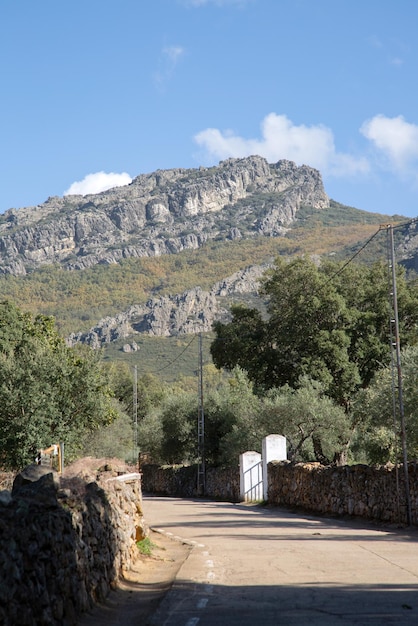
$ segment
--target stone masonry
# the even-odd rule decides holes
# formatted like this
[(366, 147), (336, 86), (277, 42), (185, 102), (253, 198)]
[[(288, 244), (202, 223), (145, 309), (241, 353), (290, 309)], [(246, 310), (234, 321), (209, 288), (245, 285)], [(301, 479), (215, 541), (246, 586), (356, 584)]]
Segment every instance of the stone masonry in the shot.
[[(320, 514), (342, 516), (346, 515), (359, 517), (379, 522), (405, 524), (407, 519), (406, 511), (403, 469), (390, 465), (376, 467), (358, 464), (351, 466), (324, 466), (318, 463), (294, 463), (287, 461), (273, 461), (268, 464), (268, 505), (292, 507)], [(161, 467), (146, 464), (142, 466), (144, 491), (180, 497), (195, 497), (197, 493), (197, 467)], [(206, 496), (215, 499), (236, 502), (240, 500), (239, 483), (240, 479), (238, 463), (236, 468), (220, 469), (208, 468), (206, 474)], [(418, 526), (418, 464), (409, 463), (409, 481), (411, 505), (411, 523)]]
[(70, 626), (76, 624), (81, 614), (89, 609), (97, 602), (103, 601), (124, 571), (129, 570), (136, 548), (136, 541), (145, 537), (147, 531), (142, 514), (141, 487), (140, 474), (113, 476), (107, 471), (96, 481), (86, 482), (81, 478), (61, 479), (51, 469), (35, 465), (28, 468), (15, 478), (12, 491), (0, 491), (0, 623), (6, 626)]

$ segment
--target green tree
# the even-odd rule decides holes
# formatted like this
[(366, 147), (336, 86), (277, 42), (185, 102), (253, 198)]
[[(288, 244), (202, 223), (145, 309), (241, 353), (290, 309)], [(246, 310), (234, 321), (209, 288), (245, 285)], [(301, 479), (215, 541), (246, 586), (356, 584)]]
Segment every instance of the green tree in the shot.
[(338, 456), (351, 434), (351, 419), (344, 409), (323, 393), (322, 384), (305, 377), (299, 382), (299, 388), (295, 389), (287, 385), (277, 389), (271, 389), (263, 400), (260, 415), (260, 420), (265, 434), (276, 433), (286, 436), (288, 447), (288, 459), (295, 461), (310, 461), (315, 460), (324, 464), (329, 464)]
[[(376, 464), (381, 464), (400, 461), (402, 457), (401, 446), (401, 431), (399, 411), (399, 399), (397, 395), (397, 371), (394, 375), (390, 366), (378, 371), (367, 389), (361, 391), (354, 402), (353, 411), (354, 418), (359, 426), (354, 444), (358, 454), (364, 453), (366, 461)], [(404, 416), (406, 425), (406, 436), (408, 456), (415, 460), (418, 456), (418, 421), (417, 417), (418, 395), (418, 346), (411, 346), (403, 349), (401, 355)]]
[(237, 464), (239, 455), (248, 450), (256, 450), (261, 452), (261, 442), (265, 433), (260, 427), (259, 416), (261, 401), (253, 392), (253, 387), (245, 371), (237, 367), (233, 371), (231, 376), (220, 385), (206, 393), (204, 405), (205, 419), (205, 459), (208, 464), (214, 466), (233, 466)]
[[(258, 310), (234, 307), (232, 322), (228, 324), (214, 323), (214, 329), (217, 336), (210, 348), (215, 365), (231, 370), (236, 364), (245, 369), (259, 391), (286, 385), (296, 389), (305, 375), (321, 383), (325, 393), (348, 410), (353, 397), (359, 388), (368, 385), (374, 373), (389, 360), (389, 302), (387, 269), (382, 263), (371, 267), (352, 263), (343, 269), (341, 264), (329, 262), (319, 265), (308, 259), (298, 258), (288, 262), (278, 257), (274, 270), (267, 272), (262, 291), (267, 300), (267, 315), (265, 319)], [(412, 343), (416, 340), (418, 317), (418, 290), (407, 283), (404, 273), (398, 270), (398, 304), (403, 344)]]
[(338, 292), (334, 284), (320, 266), (309, 260), (298, 258), (288, 264), (281, 259), (274, 272), (270, 273), (264, 284), (264, 293), (269, 296), (267, 331), (273, 349), (269, 351), (269, 364), (268, 375), (273, 374), (276, 387), (288, 384), (292, 387), (297, 387), (304, 376), (320, 381), (329, 395), (345, 406), (350, 395), (360, 382), (358, 369), (349, 356), (350, 340), (346, 331), (351, 321), (350, 312), (343, 297)]
[[(119, 401), (125, 412), (129, 415), (133, 416), (134, 412), (133, 408), (134, 392), (134, 369), (125, 362), (116, 361), (106, 364), (111, 385), (115, 398)], [(150, 411), (152, 407), (157, 406), (161, 403), (166, 392), (166, 389), (158, 378), (152, 374), (145, 374), (137, 379), (137, 415), (139, 422)]]
[[(245, 371), (236, 367), (229, 377), (214, 378), (215, 385), (205, 386), (204, 399), (205, 434), (205, 461), (208, 466), (237, 466), (239, 454), (249, 450), (261, 451), (262, 438), (274, 432), (286, 436), (289, 448), (289, 459), (330, 463), (346, 444), (351, 434), (352, 422), (349, 415), (330, 398), (325, 395), (321, 384), (306, 377), (300, 381), (298, 389), (293, 389), (287, 385), (281, 388), (271, 390), (262, 397), (253, 393), (253, 387)], [(155, 462), (173, 464), (189, 464), (197, 461), (197, 395), (173, 390), (159, 407), (154, 407), (139, 424), (139, 438), (141, 451), (150, 453)]]
[(65, 442), (67, 459), (76, 455), (84, 434), (112, 421), (115, 416), (115, 409), (111, 402), (111, 391), (98, 354), (90, 350), (69, 349), (55, 329), (52, 318), (41, 316), (32, 317), (29, 313), (24, 313), (13, 304), (7, 301), (0, 304), (0, 462), (4, 467), (17, 468), (33, 461), (37, 451), (54, 443)]
[[(349, 356), (358, 368), (362, 387), (367, 387), (376, 372), (390, 361), (389, 338), (390, 290), (391, 279), (388, 275), (388, 266), (384, 263), (376, 263), (370, 266), (353, 263), (335, 276), (336, 264), (327, 262), (323, 266), (323, 272), (331, 279), (339, 293), (343, 296), (350, 313), (350, 325), (345, 329), (350, 338)], [(416, 281), (408, 281), (403, 267), (396, 267), (397, 280), (397, 297), (401, 343), (404, 346), (417, 344), (418, 316), (418, 291)]]
[[(260, 399), (252, 393), (252, 385), (243, 371), (236, 368), (230, 377), (221, 379), (211, 371), (213, 386), (205, 386), (204, 401), (205, 435), (205, 449), (204, 454), (206, 463), (211, 466), (227, 465), (236, 465), (239, 454), (249, 449), (260, 448), (263, 434), (258, 427), (257, 417)], [(189, 393), (172, 388), (171, 393), (166, 395), (158, 407), (152, 407), (139, 424), (139, 443), (141, 451), (150, 453), (155, 462), (174, 464), (188, 464), (196, 462), (198, 455), (198, 400), (197, 393)]]
[(93, 456), (97, 458), (106, 457), (115, 457), (126, 461), (134, 459), (134, 434), (132, 420), (130, 416), (120, 410), (120, 405), (116, 404), (115, 409), (117, 416), (111, 423), (92, 432), (90, 431), (83, 437), (82, 446), (79, 453), (83, 456)]
[(195, 462), (197, 458), (197, 399), (195, 394), (180, 393), (171, 397), (163, 404), (161, 414), (161, 421), (163, 438), (161, 444), (161, 456), (168, 464), (186, 464)]
[(158, 407), (150, 410), (138, 424), (138, 435), (139, 451), (148, 455), (153, 463), (158, 463), (163, 464), (167, 462), (163, 457), (162, 452), (162, 445), (164, 436), (161, 419), (161, 413)]

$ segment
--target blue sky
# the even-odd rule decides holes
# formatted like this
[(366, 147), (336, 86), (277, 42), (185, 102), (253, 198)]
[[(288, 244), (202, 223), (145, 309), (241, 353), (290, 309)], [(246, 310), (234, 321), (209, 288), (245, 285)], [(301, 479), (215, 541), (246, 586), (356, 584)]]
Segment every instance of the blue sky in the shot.
[(407, 0), (155, 0), (0, 0), (0, 61), (1, 75), (0, 158), (0, 211), (39, 204), (51, 196), (69, 193), (95, 193), (108, 186), (128, 183), (132, 177), (159, 169), (216, 165), (222, 159), (258, 153), (272, 162), (285, 158), (320, 169), (328, 195), (339, 202), (370, 211), (418, 217), (418, 2)]

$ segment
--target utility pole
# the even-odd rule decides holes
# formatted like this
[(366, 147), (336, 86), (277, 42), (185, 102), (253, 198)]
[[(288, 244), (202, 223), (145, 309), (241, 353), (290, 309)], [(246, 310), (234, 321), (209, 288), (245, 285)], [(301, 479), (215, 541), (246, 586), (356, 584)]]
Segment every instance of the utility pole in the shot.
[(199, 352), (198, 375), (198, 464), (197, 491), (198, 495), (204, 495), (206, 490), (205, 479), (205, 425), (203, 399), (203, 359), (202, 334), (199, 332)]
[(388, 224), (387, 228), (389, 233), (390, 249), (390, 263), (392, 274), (392, 288), (391, 292), (393, 317), (391, 318), (392, 334), (391, 342), (393, 347), (391, 348), (395, 350), (397, 377), (398, 401), (399, 409), (401, 433), (401, 438), (403, 461), (406, 505), (407, 524), (411, 525), (412, 520), (409, 481), (406, 430), (404, 409), (401, 361), (401, 356), (399, 332), (399, 324), (397, 294), (396, 271), (394, 247), (393, 226)]
[(133, 447), (135, 463), (136, 465), (138, 462), (138, 405), (137, 407), (138, 396), (137, 387), (138, 389), (137, 380), (137, 364), (134, 367), (133, 393), (133, 418), (134, 436)]

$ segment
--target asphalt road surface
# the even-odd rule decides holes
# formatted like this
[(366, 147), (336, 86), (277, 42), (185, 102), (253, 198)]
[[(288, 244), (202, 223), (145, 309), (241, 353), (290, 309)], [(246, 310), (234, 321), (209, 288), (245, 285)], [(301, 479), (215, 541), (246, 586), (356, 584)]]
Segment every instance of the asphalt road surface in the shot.
[(147, 624), (151, 626), (273, 626), (280, 625), (293, 626), (384, 625), (389, 624), (418, 626), (418, 530), (374, 526), (365, 522), (347, 521), (291, 513), (281, 509), (242, 504), (155, 497), (144, 497), (144, 514), (149, 525), (177, 541), (186, 541), (194, 546), (178, 572), (173, 586)]

